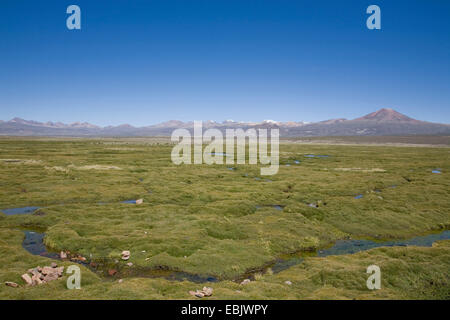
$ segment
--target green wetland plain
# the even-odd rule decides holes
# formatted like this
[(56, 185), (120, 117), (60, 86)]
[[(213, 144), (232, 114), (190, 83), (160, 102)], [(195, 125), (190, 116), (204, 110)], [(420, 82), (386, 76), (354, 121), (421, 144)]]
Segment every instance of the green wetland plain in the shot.
[[(274, 176), (260, 176), (260, 165), (174, 165), (169, 157), (173, 146), (165, 138), (95, 139), (5, 138), (0, 139), (0, 210), (32, 206), (40, 208), (31, 213), (11, 215), (0, 212), (0, 299), (198, 299), (188, 293), (206, 286), (214, 289), (213, 296), (204, 299), (450, 299), (450, 240), (435, 241), (431, 246), (414, 245), (384, 246), (347, 254), (319, 256), (341, 241), (366, 240), (373, 244), (408, 241), (420, 236), (448, 234), (450, 227), (450, 151), (447, 138), (440, 138), (440, 146), (385, 145), (322, 143), (312, 139), (306, 143), (287, 141), (280, 143), (280, 171)], [(31, 268), (51, 264), (51, 258), (31, 254), (22, 246), (26, 230), (45, 234), (43, 241), (50, 252), (69, 251), (88, 258), (87, 264), (79, 264), (82, 272), (81, 290), (67, 290), (65, 274), (60, 280), (36, 286), (25, 286), (20, 276)], [(381, 290), (369, 290), (366, 285), (368, 266), (373, 264), (381, 267)], [(131, 251), (129, 261), (120, 260), (123, 250)], [(19, 283), (19, 288), (4, 286), (7, 281)], [(122, 202), (143, 198), (143, 204)], [(67, 268), (73, 261), (55, 261)], [(118, 272), (111, 277), (107, 271), (113, 268)], [(247, 277), (251, 282), (241, 284)]]

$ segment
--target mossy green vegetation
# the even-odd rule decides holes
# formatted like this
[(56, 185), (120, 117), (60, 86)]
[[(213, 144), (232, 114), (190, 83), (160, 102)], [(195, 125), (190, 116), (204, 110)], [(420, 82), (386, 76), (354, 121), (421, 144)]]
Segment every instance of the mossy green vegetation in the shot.
[[(319, 248), (344, 238), (401, 239), (448, 228), (450, 224), (450, 183), (448, 178), (450, 154), (448, 148), (417, 147), (281, 144), (280, 149), (280, 170), (275, 176), (260, 176), (260, 165), (234, 165), (235, 170), (228, 170), (226, 165), (174, 165), (170, 159), (171, 145), (163, 140), (141, 139), (0, 139), (0, 209), (34, 206), (42, 207), (36, 214), (7, 216), (0, 213), (0, 282), (15, 281), (21, 284), (20, 275), (30, 268), (48, 263), (48, 259), (31, 255), (20, 246), (24, 236), (20, 229), (33, 228), (46, 231), (45, 244), (55, 250), (68, 250), (95, 259), (120, 259), (121, 250), (131, 250), (131, 263), (136, 267), (172, 269), (198, 275), (213, 276), (223, 280), (214, 284), (214, 298), (278, 298), (282, 299), (319, 298), (449, 298), (450, 248), (448, 242), (442, 242), (432, 248), (381, 248), (350, 255), (322, 258), (307, 257), (303, 263), (277, 274), (263, 274), (244, 287), (232, 281), (247, 271), (267, 264), (283, 254)], [(187, 292), (199, 284), (161, 279), (125, 278), (122, 283), (101, 277), (83, 267), (82, 290), (66, 290), (64, 281), (28, 288), (0, 287), (0, 298), (98, 299), (189, 298)], [(378, 264), (383, 271), (382, 290), (370, 291), (365, 286), (366, 277), (365, 268), (371, 264)], [(121, 203), (122, 200), (144, 198), (142, 205)], [(329, 155), (325, 158), (304, 157), (309, 154)], [(440, 168), (441, 174), (431, 173), (435, 168)], [(293, 283), (289, 286), (285, 284), (286, 279)]]

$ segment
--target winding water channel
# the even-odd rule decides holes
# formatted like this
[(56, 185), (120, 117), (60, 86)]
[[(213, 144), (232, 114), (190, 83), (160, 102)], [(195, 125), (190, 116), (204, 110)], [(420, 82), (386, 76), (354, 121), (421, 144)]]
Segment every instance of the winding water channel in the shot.
[[(233, 280), (241, 280), (245, 278), (254, 278), (254, 274), (265, 273), (270, 269), (274, 273), (278, 273), (291, 267), (302, 263), (306, 257), (324, 257), (336, 255), (354, 254), (358, 252), (380, 247), (411, 246), (431, 247), (434, 242), (441, 240), (450, 240), (450, 230), (446, 230), (439, 233), (435, 233), (424, 236), (419, 236), (404, 240), (387, 241), (357, 240), (338, 240), (331, 247), (310, 252), (300, 252), (293, 254), (285, 255), (277, 259), (273, 262), (261, 268), (256, 268)], [(99, 274), (108, 277), (108, 270), (115, 269), (117, 273), (116, 277), (145, 277), (156, 278), (161, 277), (168, 280), (179, 281), (187, 280), (193, 282), (199, 283), (208, 282), (216, 282), (220, 280), (213, 276), (205, 276), (192, 274), (180, 271), (175, 271), (162, 268), (158, 269), (141, 267), (136, 266), (131, 268), (118, 261), (111, 259), (95, 259), (95, 263), (77, 261)], [(43, 241), (45, 234), (33, 231), (27, 230), (22, 232), (26, 235), (22, 245), (24, 249), (34, 255), (38, 255), (54, 259), (59, 259), (59, 254), (47, 249)]]
[[(306, 257), (324, 257), (338, 255), (354, 254), (358, 252), (380, 247), (413, 246), (430, 247), (436, 241), (450, 239), (450, 230), (444, 231), (423, 236), (418, 236), (403, 240), (380, 241), (366, 240), (339, 240), (329, 247), (307, 252), (303, 251), (291, 254), (284, 255), (278, 258), (274, 261), (259, 268), (255, 268), (232, 280), (239, 281), (245, 278), (253, 279), (256, 274), (266, 273), (270, 270), (274, 273), (278, 273), (291, 267), (302, 263)], [(186, 280), (197, 283), (212, 282), (216, 282), (223, 279), (219, 279), (213, 276), (207, 276), (192, 274), (180, 271), (176, 271), (163, 267), (157, 269), (153, 268), (134, 266), (130, 267), (121, 261), (109, 258), (100, 258), (96, 257), (90, 261), (74, 261), (84, 265), (93, 271), (107, 278), (122, 277), (139, 277), (162, 278), (174, 281), (181, 281)], [(47, 248), (44, 243), (45, 233), (41, 230), (32, 230), (28, 229), (23, 231), (25, 236), (22, 245), (25, 250), (32, 254), (60, 260), (59, 254)], [(7, 215), (24, 214), (29, 214), (34, 212), (40, 207), (22, 207), (24, 208), (5, 209), (1, 210)], [(117, 272), (112, 277), (108, 272), (113, 269)], [(278, 210), (282, 210), (281, 206), (274, 205), (273, 207)], [(125, 203), (135, 203), (135, 200), (125, 201)]]

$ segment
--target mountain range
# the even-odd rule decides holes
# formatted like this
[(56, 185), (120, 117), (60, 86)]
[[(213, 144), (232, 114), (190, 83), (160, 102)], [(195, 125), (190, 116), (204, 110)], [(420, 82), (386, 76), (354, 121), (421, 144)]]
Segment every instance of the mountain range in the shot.
[[(220, 130), (240, 128), (246, 130), (250, 128), (267, 128), (279, 128), (281, 137), (335, 136), (371, 136), (394, 135), (450, 135), (450, 125), (422, 121), (411, 118), (392, 109), (383, 108), (377, 111), (352, 120), (341, 118), (309, 123), (300, 121), (282, 122), (267, 120), (260, 122), (238, 122), (231, 120), (216, 122), (211, 120), (203, 122), (203, 128), (216, 128)], [(0, 135), (11, 136), (57, 136), (92, 137), (97, 136), (112, 137), (163, 136), (170, 136), (175, 129), (182, 128), (192, 130), (194, 122), (184, 122), (176, 120), (172, 120), (154, 125), (139, 127), (135, 127), (128, 124), (102, 127), (85, 122), (77, 122), (69, 124), (58, 122), (40, 122), (18, 118), (7, 121), (0, 121)]]

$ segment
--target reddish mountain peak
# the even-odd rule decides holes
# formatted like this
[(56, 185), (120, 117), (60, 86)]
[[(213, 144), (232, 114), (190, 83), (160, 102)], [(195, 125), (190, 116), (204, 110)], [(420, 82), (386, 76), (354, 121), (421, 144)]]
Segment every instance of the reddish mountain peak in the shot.
[(354, 119), (355, 120), (369, 120), (382, 122), (383, 121), (389, 121), (410, 122), (420, 122), (417, 120), (413, 119), (394, 110), (389, 108), (382, 108), (382, 109), (366, 115), (362, 117)]

